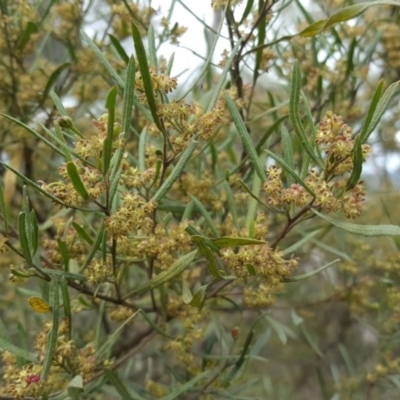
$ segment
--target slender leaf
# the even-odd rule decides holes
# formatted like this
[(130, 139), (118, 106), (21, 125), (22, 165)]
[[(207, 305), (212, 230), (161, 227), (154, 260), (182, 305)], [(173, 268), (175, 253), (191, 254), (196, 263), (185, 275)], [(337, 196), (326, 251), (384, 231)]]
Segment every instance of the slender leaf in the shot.
[(107, 380), (117, 392), (121, 397), (121, 399), (132, 400), (146, 400), (145, 398), (140, 395), (136, 392), (134, 392), (132, 388), (128, 388), (126, 385), (119, 376), (117, 372), (106, 368), (105, 372), (105, 376)]
[(205, 219), (214, 236), (218, 236), (219, 235), (218, 231), (215, 226), (213, 219), (209, 213), (200, 201), (194, 196), (190, 194), (189, 195), (190, 197), (193, 202), (201, 213)]
[(87, 35), (82, 29), (81, 34), (84, 40), (95, 54), (100, 62), (101, 62), (106, 69), (121, 88), (125, 88), (125, 84), (123, 80), (118, 74), (106, 58), (98, 47), (88, 35)]
[(296, 282), (304, 280), (316, 275), (336, 263), (342, 261), (339, 259), (337, 259), (324, 265), (317, 269), (304, 274), (295, 276), (291, 276), (284, 278), (284, 282)]
[(28, 178), (26, 177), (17, 170), (13, 168), (7, 164), (0, 161), (0, 165), (3, 165), (5, 168), (10, 170), (20, 178), (23, 182), (32, 187), (37, 191), (45, 196), (49, 198), (56, 203), (57, 203), (63, 206), (68, 207), (67, 205), (56, 197), (44, 190), (43, 190), (41, 186), (32, 181)]
[(142, 285), (130, 292), (130, 296), (138, 295), (143, 294), (149, 291), (154, 289), (163, 284), (170, 281), (183, 272), (190, 264), (195, 258), (197, 250), (195, 250), (181, 257), (176, 261), (166, 270), (162, 272)]
[[(367, 121), (366, 121), (360, 134), (362, 144), (365, 143), (380, 121), (383, 114), (388, 106), (394, 95), (398, 90), (400, 85), (400, 81), (397, 81), (389, 86), (389, 87), (385, 92), (380, 98), (377, 105), (375, 110), (374, 110), (372, 118), (368, 126), (366, 126)], [(376, 92), (374, 94), (373, 102), (376, 100), (374, 95), (378, 96), (380, 94)], [(371, 102), (371, 107), (375, 106)], [(369, 116), (368, 112), (367, 119)]]
[(71, 305), (69, 293), (66, 278), (64, 275), (61, 278), (60, 283), (62, 295), (64, 312), (64, 315), (68, 322), (68, 338), (72, 338), (72, 318)]
[(103, 237), (105, 234), (105, 228), (104, 221), (103, 221), (96, 238), (92, 248), (85, 262), (80, 269), (79, 272), (84, 272), (90, 263), (93, 259), (102, 242), (103, 242)]
[(394, 225), (360, 225), (352, 223), (340, 221), (333, 218), (327, 216), (319, 212), (312, 208), (313, 213), (325, 220), (331, 224), (343, 230), (353, 234), (364, 236), (369, 236), (373, 237), (378, 236), (400, 236), (400, 226)]
[(152, 200), (158, 202), (163, 198), (175, 182), (179, 177), (186, 165), (191, 159), (191, 157), (198, 143), (194, 139), (184, 151), (173, 169), (168, 177), (154, 195)]
[(312, 232), (311, 232), (295, 243), (291, 246), (285, 248), (282, 252), (284, 256), (289, 255), (293, 253), (298, 249), (300, 248), (306, 243), (312, 239), (322, 231), (323, 230), (319, 229)]
[(21, 249), (24, 256), (25, 260), (30, 267), (33, 264), (32, 259), (32, 255), (29, 242), (26, 226), (26, 215), (23, 211), (19, 214), (18, 221), (18, 230)]
[(9, 352), (25, 360), (27, 360), (33, 363), (37, 363), (38, 361), (38, 356), (23, 349), (18, 347), (11, 343), (5, 338), (1, 336), (0, 337), (0, 348)]
[(295, 61), (292, 71), (290, 90), (289, 115), (290, 120), (302, 146), (309, 156), (315, 163), (317, 165), (323, 168), (323, 163), (317, 156), (314, 151), (313, 147), (310, 142), (306, 135), (305, 129), (301, 121), (299, 114), (299, 109), (301, 89), (301, 73), (299, 65), (297, 61)]
[(290, 174), (294, 178), (295, 182), (299, 184), (310, 194), (314, 197), (316, 197), (314, 193), (308, 186), (300, 177), (290, 166), (285, 163), (285, 161), (278, 156), (272, 152), (270, 150), (266, 149), (267, 154), (276, 160), (281, 167)]
[(4, 225), (4, 231), (6, 237), (8, 234), (8, 209), (6, 208), (4, 194), (3, 188), (3, 184), (0, 180), (0, 215), (2, 216)]
[[(281, 133), (283, 149), (283, 153), (284, 157), (283, 158), (285, 162), (288, 166), (290, 168), (294, 171), (294, 153), (291, 140), (290, 135), (288, 131), (285, 126), (281, 126)], [(293, 178), (292, 174), (288, 173), (286, 175), (287, 184), (290, 188), (293, 182)]]
[(19, 51), (22, 51), (31, 38), (31, 35), (38, 32), (38, 28), (36, 24), (33, 22), (29, 21), (26, 26), (19, 39), (16, 46)]
[(156, 36), (154, 28), (150, 25), (148, 32), (148, 42), (149, 58), (151, 66), (155, 66), (158, 71), (158, 66), (157, 53), (156, 44), (155, 42)]
[(125, 326), (131, 322), (138, 314), (141, 310), (139, 310), (134, 313), (128, 318), (114, 331), (100, 348), (96, 351), (95, 356), (97, 360), (101, 361), (105, 357), (106, 357), (109, 350), (116, 342)]
[(168, 338), (169, 339), (173, 339), (173, 337), (169, 335), (161, 329), (160, 328), (147, 313), (143, 310), (139, 310), (140, 313), (143, 317), (155, 331), (164, 337)]
[(142, 131), (140, 135), (139, 144), (138, 158), (139, 158), (138, 164), (140, 172), (144, 172), (146, 170), (145, 159), (146, 145), (147, 131), (146, 126)]
[(71, 64), (69, 63), (63, 63), (53, 71), (53, 72), (50, 76), (47, 82), (41, 98), (41, 102), (44, 102), (48, 96), (49, 92), (51, 91), (52, 87), (56, 82), (59, 77), (64, 70), (68, 68)]
[(175, 390), (174, 390), (169, 394), (168, 395), (161, 398), (160, 400), (175, 400), (179, 398), (182, 394), (186, 393), (192, 389), (198, 382), (204, 379), (210, 374), (210, 373), (209, 369), (197, 375), (189, 381), (181, 385)]
[(129, 56), (127, 54), (125, 50), (116, 37), (110, 34), (108, 34), (109, 38), (111, 42), (118, 54), (125, 63), (128, 64), (129, 60)]
[(131, 27), (133, 39), (142, 79), (143, 83), (144, 90), (151, 114), (153, 118), (155, 124), (160, 131), (160, 132), (165, 133), (165, 130), (158, 116), (157, 111), (156, 98), (155, 98), (153, 86), (150, 74), (149, 66), (147, 61), (147, 57), (140, 33), (136, 25), (131, 22)]
[(117, 88), (113, 87), (109, 92), (106, 102), (106, 107), (108, 111), (107, 126), (107, 135), (103, 143), (103, 173), (107, 173), (109, 168), (111, 159), (112, 149), (114, 138), (115, 109), (116, 99), (118, 92)]
[(222, 248), (223, 247), (233, 247), (247, 245), (245, 246), (252, 245), (263, 245), (267, 244), (267, 242), (250, 238), (232, 237), (223, 237), (215, 239), (211, 239), (215, 244)]
[(262, 182), (266, 181), (265, 171), (262, 165), (260, 164), (258, 155), (248, 132), (245, 124), (232, 99), (228, 95), (227, 93), (224, 93), (224, 97), (229, 111), (232, 117), (234, 123), (241, 139), (244, 147), (250, 159), (257, 174)]
[(361, 176), (363, 164), (363, 159), (362, 144), (361, 137), (362, 136), (358, 135), (355, 140), (354, 144), (353, 153), (353, 169), (349, 178), (346, 185), (345, 191), (348, 191), (354, 188), (359, 181)]
[(72, 222), (72, 225), (80, 237), (82, 239), (91, 245), (93, 244), (93, 240), (92, 239), (88, 234), (80, 225), (75, 222)]
[(54, 91), (51, 91), (50, 94), (55, 105), (60, 115), (64, 116), (68, 116), (68, 114), (62, 103), (61, 99), (58, 96)]
[(78, 170), (74, 162), (70, 161), (71, 162), (67, 162), (66, 167), (68, 175), (73, 186), (76, 191), (83, 199), (87, 200), (89, 199), (89, 195), (79, 175)]

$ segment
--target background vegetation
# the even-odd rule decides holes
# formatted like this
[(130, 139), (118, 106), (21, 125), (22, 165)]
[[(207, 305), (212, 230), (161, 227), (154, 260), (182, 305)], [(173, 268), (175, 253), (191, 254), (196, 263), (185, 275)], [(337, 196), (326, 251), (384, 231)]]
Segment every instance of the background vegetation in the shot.
[[(2, 352), (0, 399), (267, 399), (395, 399), (400, 393), (400, 274), (399, 182), (394, 169), (398, 162), (400, 47), (400, 15), (397, 1), (360, 2), (345, 0), (304, 2), (296, 0), (216, 0), (203, 5), (214, 9), (215, 21), (201, 20), (208, 43), (208, 54), (202, 59), (194, 43), (191, 51), (202, 60), (202, 68), (182, 78), (176, 74), (187, 67), (164, 57), (162, 44), (169, 42), (178, 47), (180, 38), (192, 29), (175, 16), (178, 6), (191, 13), (190, 1), (172, 0), (166, 16), (152, 6), (151, 1), (94, 0), (0, 0), (0, 160), (2, 168), (0, 199), (0, 345)], [(228, 44), (222, 55), (214, 53), (220, 41)]]

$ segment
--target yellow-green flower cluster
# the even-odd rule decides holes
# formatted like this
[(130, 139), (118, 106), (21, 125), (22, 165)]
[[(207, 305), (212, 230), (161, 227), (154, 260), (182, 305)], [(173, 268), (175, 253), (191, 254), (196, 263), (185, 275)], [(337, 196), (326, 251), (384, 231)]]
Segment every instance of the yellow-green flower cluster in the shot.
[[(351, 172), (354, 167), (353, 151), (355, 143), (352, 134), (351, 128), (343, 123), (342, 119), (331, 112), (327, 112), (319, 125), (316, 135), (315, 141), (324, 154), (324, 170), (314, 167), (310, 169), (304, 181), (309, 189), (313, 192), (313, 195), (297, 182), (285, 189), (282, 179), (282, 169), (272, 165), (267, 170), (268, 181), (264, 183), (263, 189), (268, 195), (268, 205), (277, 208), (286, 209), (290, 206), (303, 207), (310, 205), (328, 213), (341, 210), (347, 218), (355, 218), (360, 216), (364, 205), (365, 189), (363, 182), (359, 182), (352, 188), (345, 192), (345, 188), (348, 178), (342, 175)], [(362, 147), (363, 161), (367, 158), (370, 151), (369, 145), (363, 143)]]
[(139, 195), (131, 192), (125, 192), (122, 196), (122, 205), (110, 216), (105, 218), (104, 222), (107, 232), (111, 234), (115, 238), (124, 236), (133, 231), (140, 231), (145, 233), (149, 233), (153, 226), (153, 220), (148, 215), (152, 213), (157, 207), (157, 203), (151, 201), (147, 202)]

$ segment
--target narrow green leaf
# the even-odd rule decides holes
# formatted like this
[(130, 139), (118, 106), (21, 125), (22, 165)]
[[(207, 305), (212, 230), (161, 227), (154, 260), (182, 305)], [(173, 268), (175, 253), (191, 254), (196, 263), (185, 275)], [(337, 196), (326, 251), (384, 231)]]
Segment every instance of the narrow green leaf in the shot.
[(87, 200), (89, 199), (89, 195), (80, 177), (76, 166), (74, 162), (70, 161), (71, 162), (67, 162), (66, 167), (69, 178), (73, 186), (76, 191), (83, 199)]
[(182, 278), (182, 299), (185, 304), (190, 304), (193, 298), (189, 285), (187, 281), (183, 276)]
[(64, 266), (64, 270), (67, 271), (68, 271), (69, 259), (69, 254), (67, 246), (65, 242), (60, 239), (57, 239), (58, 249), (63, 260)]
[(108, 34), (110, 40), (113, 46), (123, 61), (127, 64), (129, 63), (129, 57), (117, 38), (111, 34)]
[[(133, 56), (129, 60), (126, 75), (126, 87), (124, 91), (123, 100), (122, 123), (121, 127), (124, 139), (127, 140), (130, 135), (131, 123), (134, 100), (135, 69), (135, 60)], [(110, 203), (112, 204), (118, 185), (119, 180), (122, 172), (120, 166), (124, 152), (124, 148), (119, 147), (111, 162), (112, 166), (110, 192)]]
[(361, 137), (362, 136), (358, 135), (355, 140), (354, 144), (353, 153), (353, 169), (349, 178), (346, 185), (345, 191), (348, 191), (354, 188), (359, 181), (361, 176), (363, 164), (363, 160), (362, 145)]
[(284, 213), (286, 212), (272, 207), (268, 205), (268, 204), (264, 202), (252, 192), (250, 188), (241, 180), (239, 182), (245, 191), (254, 199), (260, 204), (264, 207), (274, 212), (280, 213)]
[(8, 234), (8, 209), (6, 208), (4, 196), (3, 185), (1, 181), (0, 182), (0, 215), (2, 216), (4, 225), (4, 231), (6, 237)]
[(266, 180), (265, 170), (259, 161), (258, 155), (255, 149), (252, 141), (248, 132), (245, 124), (242, 118), (233, 101), (226, 92), (224, 93), (224, 97), (229, 111), (232, 117), (234, 123), (241, 139), (244, 147), (252, 163), (255, 170), (261, 181), (261, 182), (265, 182)]
[(131, 22), (131, 27), (133, 39), (142, 79), (143, 83), (144, 90), (151, 114), (153, 118), (155, 124), (159, 130), (163, 133), (165, 133), (165, 130), (158, 116), (157, 111), (157, 105), (152, 82), (148, 65), (146, 52), (144, 47), (140, 33), (136, 25)]
[(344, 360), (349, 373), (350, 374), (353, 376), (356, 374), (356, 369), (349, 353), (343, 343), (338, 344), (338, 348)]
[[(69, 396), (71, 396), (72, 400), (79, 400), (81, 399), (81, 395), (84, 390), (84, 388), (83, 379), (81, 375), (76, 375), (69, 383), (67, 387), (67, 392)], [(52, 400), (56, 400), (53, 398), (52, 396)]]
[(174, 400), (178, 399), (181, 395), (189, 391), (200, 381), (204, 379), (209, 375), (211, 371), (207, 370), (197, 375), (189, 381), (180, 386), (175, 390), (166, 396), (162, 397), (160, 400)]
[(235, 200), (230, 186), (228, 181), (224, 181), (223, 185), (226, 193), (229, 206), (229, 212), (231, 213), (235, 227), (240, 231), (240, 227), (238, 214)]
[(48, 339), (46, 345), (46, 351), (45, 358), (43, 362), (43, 368), (41, 374), (41, 379), (46, 380), (50, 371), (57, 345), (58, 334), (59, 320), (59, 292), (58, 283), (56, 279), (52, 279), (50, 283), (50, 304), (52, 311), (53, 315), (53, 319), (52, 328), (48, 335)]
[(259, 240), (249, 238), (235, 237), (222, 237), (215, 239), (211, 239), (215, 244), (222, 248), (225, 247), (233, 247), (247, 245), (263, 245), (267, 244), (267, 242)]
[(121, 88), (125, 88), (125, 83), (105, 57), (101, 51), (98, 47), (88, 35), (82, 30), (81, 33), (82, 37), (84, 40), (95, 54), (100, 62), (101, 62), (106, 69), (113, 78)]
[(68, 338), (72, 339), (72, 318), (71, 305), (69, 293), (66, 279), (64, 275), (61, 278), (60, 283), (62, 295), (63, 305), (64, 311), (64, 315), (67, 319), (68, 323)]
[(315, 197), (315, 195), (311, 189), (308, 186), (292, 168), (285, 163), (285, 161), (278, 156), (272, 152), (270, 150), (266, 149), (267, 154), (277, 161), (280, 166), (291, 175), (292, 175), (296, 183), (300, 184), (306, 191), (314, 197)]
[(360, 3), (362, 4), (353, 5), (342, 9), (333, 14), (328, 20), (326, 24), (325, 29), (326, 29), (338, 23), (346, 21), (354, 18), (360, 15), (371, 5), (373, 5), (373, 3)]
[(183, 272), (190, 264), (195, 258), (197, 250), (195, 250), (181, 257), (176, 261), (166, 270), (162, 272), (129, 293), (131, 297), (132, 296), (143, 294), (156, 288), (161, 285), (170, 281)]
[(246, 267), (247, 270), (251, 276), (256, 276), (258, 275), (256, 270), (254, 266), (255, 265), (249, 264), (247, 264)]
[(41, 97), (40, 103), (43, 103), (46, 99), (53, 86), (63, 71), (68, 68), (71, 64), (69, 63), (63, 63), (53, 71), (53, 72), (50, 76), (46, 84), (45, 88)]
[[(394, 95), (398, 90), (400, 85), (400, 81), (397, 81), (389, 86), (385, 92), (380, 98), (377, 105), (375, 111), (374, 109), (373, 115), (368, 127), (366, 126), (367, 120), (365, 123), (362, 130), (362, 133), (360, 134), (362, 143), (365, 143), (380, 121), (383, 114), (388, 106)], [(375, 101), (375, 95), (380, 95), (375, 91), (373, 101)], [(373, 104), (370, 105), (373, 107)], [(369, 116), (369, 112), (367, 116)]]
[(199, 250), (204, 257), (206, 258), (207, 262), (207, 268), (211, 275), (219, 279), (223, 278), (220, 271), (219, 270), (217, 263), (211, 250), (208, 246), (206, 246), (205, 242), (202, 236), (193, 235), (192, 238), (198, 246)]
[[(377, 88), (376, 88), (372, 97), (368, 111), (364, 122), (363, 126), (359, 135), (362, 139), (366, 136), (368, 129), (371, 123), (377, 107), (380, 99), (381, 99), (383, 92), (384, 85), (384, 81), (385, 80), (381, 79), (378, 84)], [(364, 143), (365, 141), (366, 140), (361, 141)]]
[(154, 330), (162, 336), (167, 338), (169, 339), (173, 339), (173, 337), (169, 335), (161, 329), (160, 328), (146, 312), (142, 310), (139, 310), (140, 313), (143, 317)]
[(322, 358), (324, 358), (324, 355), (320, 349), (318, 345), (307, 329), (304, 324), (301, 324), (300, 327), (301, 330), (308, 343), (309, 343), (311, 347), (316, 353), (318, 355)]
[(310, 210), (315, 214), (328, 222), (333, 225), (341, 229), (350, 233), (358, 235), (375, 237), (376, 236), (400, 236), (400, 227), (395, 225), (360, 225), (352, 223), (340, 221), (333, 218), (327, 216), (319, 212), (314, 209)]
[(203, 285), (199, 287), (194, 291), (192, 299), (190, 303), (190, 305), (200, 309), (202, 308), (206, 297), (206, 293), (207, 291), (208, 285)]
[(61, 99), (58, 96), (53, 90), (52, 92), (51, 90), (50, 95), (57, 109), (61, 116), (68, 116), (68, 114), (62, 103)]
[(3, 337), (0, 337), (0, 348), (10, 352), (11, 353), (25, 360), (27, 360), (33, 363), (37, 363), (38, 361), (38, 355), (33, 353), (31, 353), (23, 349), (16, 346)]
[(267, 320), (271, 327), (275, 332), (278, 336), (282, 344), (286, 344), (287, 340), (286, 332), (285, 331), (282, 326), (282, 324), (274, 319), (267, 315), (266, 314), (264, 318)]
[(147, 130), (145, 126), (140, 135), (139, 144), (139, 148), (138, 157), (139, 161), (138, 162), (139, 170), (143, 173), (146, 169), (145, 160), (146, 144), (147, 134)]
[(114, 138), (115, 109), (116, 102), (116, 98), (118, 93), (118, 89), (114, 86), (109, 92), (107, 98), (105, 106), (108, 111), (107, 126), (107, 135), (103, 143), (103, 173), (106, 174), (110, 166), (111, 157)]
[[(290, 135), (288, 131), (285, 126), (281, 125), (281, 133), (283, 149), (283, 153), (284, 157), (283, 158), (285, 162), (288, 166), (290, 168), (294, 171), (294, 153), (291, 140)], [(293, 177), (289, 172), (287, 175), (286, 173), (286, 177), (288, 188), (292, 185), (293, 181)]]
[(194, 226), (189, 224), (185, 230), (188, 233), (193, 237), (194, 236), (198, 236), (211, 251), (219, 253), (220, 247), (218, 246), (211, 240), (205, 235), (198, 231)]
[(317, 165), (323, 168), (323, 163), (317, 156), (314, 152), (313, 146), (308, 139), (306, 133), (305, 129), (301, 121), (299, 114), (299, 109), (301, 90), (301, 73), (299, 65), (296, 59), (293, 66), (291, 79), (290, 90), (289, 115), (290, 120), (302, 146), (307, 153), (310, 157), (315, 163)]
[(175, 53), (176, 52), (172, 53), (168, 62), (166, 72), (168, 76), (170, 76), (172, 71), (173, 66), (175, 57)]
[(85, 262), (82, 266), (79, 271), (80, 273), (84, 272), (90, 263), (93, 259), (102, 242), (103, 242), (103, 237), (105, 234), (105, 228), (104, 221), (102, 221), (102, 224), (99, 230), (96, 238), (92, 248)]
[(88, 234), (80, 225), (75, 222), (72, 222), (72, 225), (80, 237), (82, 239), (85, 241), (90, 245), (94, 244), (92, 239)]
[(38, 28), (36, 24), (30, 21), (29, 21), (26, 26), (19, 39), (16, 46), (19, 51), (22, 51), (30, 39), (32, 34), (38, 32)]
[(241, 352), (238, 359), (229, 373), (225, 380), (224, 385), (225, 386), (231, 382), (234, 377), (240, 369), (243, 364), (245, 360), (246, 356), (250, 349), (250, 345), (254, 335), (254, 328), (255, 326), (254, 323), (248, 334), (241, 350)]
[(71, 150), (67, 145), (62, 131), (60, 126), (56, 121), (54, 125), (54, 126), (56, 134), (57, 140), (58, 138), (58, 142), (62, 144), (62, 146), (64, 153), (64, 157), (67, 163), (70, 162), (72, 162)]
[(329, 19), (318, 21), (312, 24), (302, 31), (299, 35), (306, 37), (311, 37), (316, 35), (324, 30), (333, 26), (339, 23), (347, 21), (356, 17), (360, 15), (369, 7), (373, 5), (392, 5), (399, 6), (399, 3), (396, 1), (385, 0), (387, 1), (377, 1), (365, 3), (361, 3), (349, 6), (342, 9), (333, 14)]
[(77, 274), (59, 270), (51, 269), (46, 269), (45, 268), (41, 269), (42, 272), (48, 274), (46, 275), (54, 276), (65, 277), (65, 279), (71, 280), (75, 280), (83, 282), (87, 281), (87, 277), (85, 275)]
[[(255, 85), (257, 80), (259, 76), (259, 70), (263, 57), (263, 47), (265, 43), (266, 37), (266, 29), (267, 23), (266, 18), (263, 18), (258, 21), (257, 28), (257, 41), (256, 46), (260, 49), (256, 51), (255, 66), (253, 72), (253, 85)], [(265, 6), (265, 3), (258, 1), (258, 15), (261, 15)]]
[(219, 235), (218, 231), (215, 226), (214, 221), (210, 214), (209, 213), (200, 201), (194, 196), (190, 194), (189, 195), (190, 197), (193, 202), (205, 219), (214, 236), (218, 236)]
[(24, 256), (25, 260), (29, 266), (32, 266), (32, 256), (29, 243), (28, 238), (26, 227), (26, 215), (23, 211), (19, 214), (18, 221), (18, 230), (21, 249)]
[(190, 201), (186, 206), (181, 218), (181, 222), (188, 220), (190, 220), (194, 206), (194, 202), (192, 201)]
[(253, 5), (254, 1), (255, 0), (247, 0), (246, 6), (239, 23), (240, 26), (243, 22), (249, 15), (252, 10)]
[(300, 36), (307, 37), (312, 37), (317, 35), (324, 30), (327, 20), (325, 19), (313, 23), (306, 28), (302, 31), (300, 32)]
[(0, 165), (3, 165), (5, 168), (10, 170), (18, 176), (23, 182), (32, 187), (38, 192), (49, 198), (56, 203), (57, 203), (65, 207), (67, 207), (67, 205), (56, 197), (42, 189), (41, 186), (32, 181), (28, 178), (26, 177), (17, 170), (11, 167), (7, 164), (0, 161)]
[(173, 169), (168, 177), (154, 195), (152, 200), (158, 202), (163, 198), (175, 182), (179, 177), (186, 165), (191, 159), (191, 157), (198, 143), (194, 139), (184, 151)]
[(117, 392), (121, 397), (121, 399), (132, 400), (146, 400), (145, 398), (138, 394), (139, 393), (134, 392), (132, 388), (128, 388), (126, 385), (119, 376), (117, 372), (106, 368), (105, 372), (105, 376), (107, 380)]
[(109, 350), (117, 341), (121, 333), (125, 326), (129, 323), (139, 314), (141, 310), (138, 310), (134, 313), (121, 324), (108, 338), (105, 342), (96, 352), (94, 356), (95, 356), (98, 361), (101, 361), (106, 357)]
[(49, 141), (43, 136), (34, 130), (32, 129), (27, 125), (17, 119), (14, 118), (6, 114), (0, 113), (0, 115), (1, 115), (20, 126), (32, 134), (42, 142), (49, 146), (54, 151), (64, 157), (64, 152), (59, 149), (52, 143)]
[(291, 276), (284, 278), (284, 282), (296, 282), (304, 280), (316, 275), (322, 271), (335, 264), (336, 263), (342, 261), (339, 259), (337, 259), (324, 265), (317, 269), (304, 274), (295, 276)]
[(148, 32), (148, 42), (149, 58), (151, 66), (155, 66), (157, 71), (158, 69), (157, 50), (155, 40), (155, 31), (152, 25), (150, 25)]
[(289, 255), (293, 253), (298, 249), (300, 248), (306, 243), (312, 239), (317, 235), (323, 231), (319, 229), (314, 231), (313, 231), (304, 236), (304, 237), (292, 245), (284, 249), (282, 252), (284, 256)]
[(30, 235), (31, 239), (30, 239), (32, 255), (34, 257), (38, 249), (39, 243), (39, 228), (37, 219), (36, 214), (34, 210), (31, 210), (31, 211), (27, 217), (26, 220), (28, 223), (28, 219), (31, 227), (30, 231)]

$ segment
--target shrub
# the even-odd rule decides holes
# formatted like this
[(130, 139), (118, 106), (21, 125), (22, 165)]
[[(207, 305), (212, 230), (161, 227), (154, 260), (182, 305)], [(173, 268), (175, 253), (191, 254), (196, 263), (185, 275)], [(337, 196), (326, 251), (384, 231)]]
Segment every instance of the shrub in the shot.
[[(212, 1), (218, 27), (202, 22), (209, 39), (209, 52), (201, 69), (181, 81), (176, 72), (187, 67), (163, 57), (163, 43), (177, 44), (190, 28), (174, 22), (174, 4), (193, 14), (188, 1), (172, 1), (167, 16), (141, 1), (92, 1), (36, 2), (1, 0), (1, 164), (4, 168), (0, 194), (2, 284), (0, 338), (2, 353), (2, 380), (0, 398), (109, 399), (180, 399), (255, 398), (300, 399), (393, 398), (400, 389), (400, 359), (396, 353), (399, 327), (399, 220), (392, 210), (396, 202), (370, 162), (362, 178), (363, 167), (371, 159), (378, 163), (388, 154), (397, 154), (399, 8), (394, 0), (355, 4), (347, 0), (306, 5), (299, 1)], [(106, 27), (89, 36), (88, 23), (98, 16)], [(217, 42), (228, 45), (218, 61), (214, 54)], [(379, 200), (376, 189), (384, 191)]]

